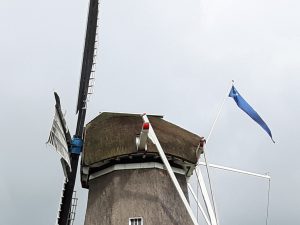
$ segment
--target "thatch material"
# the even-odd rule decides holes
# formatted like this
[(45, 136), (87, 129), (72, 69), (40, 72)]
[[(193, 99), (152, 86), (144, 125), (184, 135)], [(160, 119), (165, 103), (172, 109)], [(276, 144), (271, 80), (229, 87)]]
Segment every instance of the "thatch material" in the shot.
[[(143, 121), (140, 115), (134, 114), (112, 113), (105, 112), (99, 115), (86, 126), (85, 132), (83, 156), (83, 164), (87, 166), (109, 159), (120, 156), (133, 154), (137, 152), (136, 143), (136, 136), (140, 133)], [(159, 116), (148, 116), (151, 124), (166, 154), (189, 162), (195, 164), (197, 161), (196, 150), (200, 140), (200, 137), (177, 126), (164, 120)], [(155, 145), (148, 139), (148, 147), (147, 152), (157, 153)]]
[[(97, 178), (90, 181), (90, 186), (89, 190), (87, 207), (84, 225), (125, 225), (129, 223), (129, 218), (136, 217), (142, 217), (145, 225), (191, 225), (193, 224), (166, 170), (156, 169), (139, 169), (137, 170), (130, 170), (116, 171)], [(177, 174), (176, 176), (181, 187), (186, 197), (188, 198), (188, 193), (186, 181), (186, 176)]]

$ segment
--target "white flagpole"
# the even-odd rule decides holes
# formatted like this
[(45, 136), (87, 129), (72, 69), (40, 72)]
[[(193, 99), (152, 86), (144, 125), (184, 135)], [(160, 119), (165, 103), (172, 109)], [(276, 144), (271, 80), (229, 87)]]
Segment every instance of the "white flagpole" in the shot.
[[(216, 218), (216, 224), (218, 224), (217, 215), (216, 210), (215, 203), (211, 181), (208, 165), (208, 161), (206, 155), (205, 150), (203, 150), (203, 154), (206, 166), (206, 170), (208, 178), (210, 190), (211, 195), (212, 199), (213, 212), (210, 213), (214, 213), (213, 217)], [(220, 107), (219, 108), (217, 115), (213, 123), (207, 138), (206, 140), (206, 144), (207, 144), (211, 136), (217, 122), (219, 118), (225, 102), (228, 96), (228, 93), (230, 92), (227, 91), (225, 96)], [(208, 201), (209, 201), (207, 204), (210, 204), (210, 201), (209, 197), (203, 200)], [(206, 189), (205, 184), (203, 179), (202, 187), (205, 187), (205, 191)], [(234, 82), (233, 79), (230, 85), (230, 90)], [(211, 218), (211, 223), (213, 224), (214, 221), (212, 221), (213, 219)], [(198, 148), (200, 147), (200, 143), (199, 142)], [(201, 173), (200, 169), (199, 172), (200, 173)], [(198, 149), (197, 150), (198, 152)]]
[(230, 88), (228, 92), (227, 90), (226, 94), (227, 95), (225, 95), (221, 105), (219, 108), (217, 115), (213, 123), (209, 133), (206, 139), (206, 142), (207, 144), (211, 136), (217, 122), (219, 118), (223, 108), (225, 102), (228, 97), (229, 93), (229, 92), (230, 91), (234, 82), (234, 80), (232, 80), (230, 86)]

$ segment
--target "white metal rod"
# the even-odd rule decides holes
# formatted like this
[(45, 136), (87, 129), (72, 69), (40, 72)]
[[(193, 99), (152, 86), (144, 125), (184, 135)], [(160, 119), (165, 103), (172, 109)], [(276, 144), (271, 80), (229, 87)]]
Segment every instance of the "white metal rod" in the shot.
[[(218, 112), (210, 130), (210, 131), (206, 139), (206, 143), (207, 145), (209, 141), (216, 124), (219, 118), (225, 102), (228, 97), (228, 93), (230, 92), (227, 92), (219, 108)], [(206, 166), (206, 169), (208, 177), (209, 185), (212, 199), (212, 203), (214, 211), (214, 217), (217, 218), (217, 215), (215, 203), (212, 186), (211, 183), (210, 175), (208, 166)], [(207, 159), (205, 152), (204, 150), (203, 153), (206, 164), (208, 164)], [(234, 81), (232, 79), (232, 81), (230, 85), (230, 89), (231, 89)], [(197, 151), (200, 146), (200, 142), (199, 145), (197, 149)], [(218, 222), (216, 219), (216, 223), (218, 224)], [(204, 182), (203, 184), (205, 185)], [(209, 201), (209, 198), (208, 199)]]
[(194, 224), (194, 225), (198, 225), (198, 223), (196, 217), (195, 217), (191, 208), (181, 188), (173, 171), (162, 148), (151, 125), (146, 114), (144, 114), (143, 117), (144, 122), (145, 122), (149, 123), (149, 135), (151, 139), (156, 146), (160, 156), (164, 164), (173, 183), (180, 197), (184, 204), (191, 219)]
[[(245, 174), (258, 177), (269, 179), (271, 179), (271, 177), (267, 175), (264, 175), (250, 172), (241, 170), (228, 167), (216, 165), (214, 164), (208, 164), (209, 167), (225, 170), (239, 173), (244, 174)], [(201, 165), (206, 166), (206, 163), (204, 162), (198, 162), (198, 165)]]
[(214, 121), (211, 128), (209, 133), (206, 139), (206, 144), (208, 143), (213, 131), (218, 120), (222, 111), (223, 107), (225, 102), (228, 97), (230, 91), (232, 87), (234, 81), (232, 79), (232, 82), (230, 84), (230, 88), (229, 90), (224, 97), (224, 99), (223, 99), (218, 111), (218, 112)]
[(196, 167), (196, 173), (198, 182), (201, 189), (202, 194), (204, 199), (204, 201), (206, 205), (210, 219), (211, 225), (217, 225), (217, 221), (212, 205), (209, 197), (208, 192), (206, 188), (204, 180), (201, 172), (199, 168), (198, 171)]
[(208, 225), (211, 225), (210, 221), (209, 220), (209, 219), (205, 213), (205, 212), (198, 200), (190, 184), (188, 182), (188, 187), (194, 198), (196, 202), (198, 207), (200, 210), (204, 218)]

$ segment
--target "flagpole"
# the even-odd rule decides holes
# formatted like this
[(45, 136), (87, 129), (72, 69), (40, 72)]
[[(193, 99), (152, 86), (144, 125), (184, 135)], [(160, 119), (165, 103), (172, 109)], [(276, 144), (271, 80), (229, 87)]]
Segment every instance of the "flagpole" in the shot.
[(213, 123), (209, 133), (206, 139), (206, 144), (207, 144), (211, 136), (217, 122), (219, 118), (223, 108), (225, 102), (228, 97), (228, 94), (230, 90), (234, 83), (234, 80), (232, 80), (230, 84), (230, 86), (229, 91), (227, 91), (225, 96), (222, 102), (220, 107), (219, 108), (217, 115)]
[[(203, 153), (205, 164), (207, 174), (208, 178), (209, 185), (213, 208), (216, 220), (216, 223), (219, 224), (219, 223), (216, 210), (215, 201), (214, 197), (213, 192), (211, 181), (211, 179), (208, 166), (209, 165), (208, 162), (205, 151), (203, 148)], [(234, 80), (232, 80), (230, 84), (230, 87), (229, 91), (227, 91), (225, 96), (222, 102), (220, 107), (219, 108), (217, 115), (213, 123), (209, 133), (206, 140), (206, 144), (207, 144), (211, 136), (217, 122), (219, 118), (223, 108), (225, 102), (229, 92), (232, 86), (233, 86)], [(200, 142), (197, 149), (197, 151), (198, 151), (200, 147)], [(197, 162), (197, 168), (199, 164)], [(211, 222), (212, 224), (212, 221)]]

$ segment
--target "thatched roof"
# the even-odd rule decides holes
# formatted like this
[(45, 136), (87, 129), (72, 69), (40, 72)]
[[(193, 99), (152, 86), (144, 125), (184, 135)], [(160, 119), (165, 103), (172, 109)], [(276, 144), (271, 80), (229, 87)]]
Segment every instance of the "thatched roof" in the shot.
[[(83, 155), (82, 163), (86, 166), (91, 166), (94, 164), (121, 156), (134, 154), (137, 153), (136, 140), (136, 136), (140, 133), (143, 122), (141, 115), (135, 114), (113, 113), (104, 112), (102, 113), (89, 123), (87, 125), (85, 131)], [(160, 116), (148, 116), (151, 124), (166, 154), (173, 157), (195, 164), (197, 160), (196, 150), (200, 140), (200, 137), (171, 123), (166, 121)], [(154, 144), (148, 139), (148, 144), (147, 153), (157, 153), (157, 150)]]

